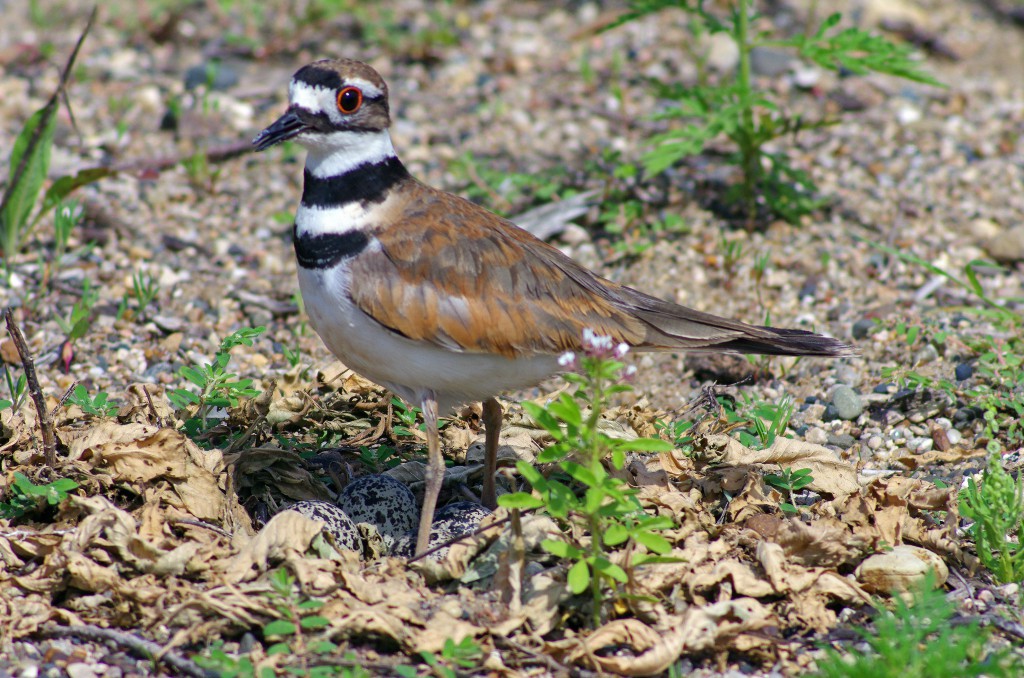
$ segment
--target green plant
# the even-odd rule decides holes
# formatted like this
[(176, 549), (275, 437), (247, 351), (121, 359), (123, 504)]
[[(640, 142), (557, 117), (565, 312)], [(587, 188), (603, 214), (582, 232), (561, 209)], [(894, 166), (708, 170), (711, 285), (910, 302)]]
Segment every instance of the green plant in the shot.
[(794, 471), (792, 468), (780, 468), (780, 474), (765, 474), (764, 479), (767, 484), (783, 493), (788, 497), (789, 501), (780, 503), (780, 508), (787, 513), (798, 513), (794, 496), (795, 493), (814, 482), (810, 469), (801, 469)]
[(19, 472), (14, 472), (12, 483), (9, 487), (10, 493), (6, 501), (0, 503), (0, 517), (8, 519), (18, 518), (39, 507), (40, 502), (44, 500), (49, 506), (55, 506), (68, 497), (69, 492), (78, 488), (78, 484), (73, 480), (65, 478), (56, 480), (43, 485), (36, 485), (26, 476)]
[(319, 640), (309, 643), (303, 634), (325, 628), (330, 625), (330, 620), (314, 613), (323, 606), (323, 601), (298, 595), (294, 591), (295, 578), (284, 568), (279, 568), (268, 577), (272, 590), (266, 595), (280, 617), (267, 623), (263, 628), (263, 634), (266, 640), (273, 642), (266, 650), (268, 655), (281, 654), (302, 654), (307, 651), (316, 654), (329, 654), (338, 648), (335, 644), (327, 640)]
[(374, 473), (380, 473), (388, 469), (393, 468), (402, 462), (401, 458), (393, 447), (383, 445), (373, 448), (364, 445), (359, 447), (359, 458), (361, 462)]
[(417, 428), (417, 420), (421, 413), (419, 408), (407, 406), (402, 400), (396, 397), (392, 397), (391, 402), (393, 415), (398, 421), (393, 427), (393, 431), (396, 436), (408, 437), (413, 435), (412, 431)]
[[(968, 484), (959, 497), (959, 505), (962, 516), (975, 522), (966, 530), (974, 541), (979, 558), (984, 566), (992, 572), (998, 581), (1006, 583), (1024, 581), (1024, 546), (1020, 544), (1022, 522), (1024, 518), (1024, 477), (1015, 481), (1003, 468), (998, 455), (991, 455), (987, 466), (982, 475), (980, 488), (973, 477), (968, 478)], [(1016, 539), (1010, 536), (1016, 532)]]
[[(86, 169), (75, 175), (66, 175), (54, 180), (39, 200), (48, 173), (57, 119), (57, 113), (79, 51), (97, 15), (94, 9), (61, 74), (58, 85), (45, 105), (34, 113), (24, 124), (12, 147), (9, 164), (9, 178), (0, 203), (0, 246), (4, 250), (5, 272), (9, 276), (14, 257), (20, 252), (30, 232), (41, 217), (77, 188), (109, 174), (110, 170), (103, 168)], [(31, 219), (34, 210), (37, 215)], [(35, 209), (37, 202), (41, 207)]]
[(629, 348), (624, 344), (615, 346), (610, 337), (600, 337), (585, 329), (583, 339), (584, 355), (564, 354), (560, 360), (563, 367), (579, 369), (565, 374), (566, 380), (578, 386), (574, 394), (564, 393), (545, 407), (524, 401), (523, 408), (556, 441), (538, 455), (537, 462), (543, 464), (555, 463), (568, 478), (568, 483), (553, 477), (548, 479), (529, 463), (517, 461), (517, 469), (533, 488), (534, 493), (518, 492), (501, 497), (498, 504), (511, 509), (544, 509), (551, 516), (588, 531), (589, 543), (545, 539), (543, 548), (554, 555), (575, 562), (568, 571), (567, 584), (577, 595), (590, 588), (592, 621), (595, 625), (601, 621), (605, 588), (630, 582), (627, 570), (609, 558), (609, 549), (628, 545), (632, 557), (627, 560), (629, 569), (651, 562), (664, 562), (659, 557), (671, 550), (671, 544), (657, 532), (672, 527), (672, 521), (665, 517), (647, 515), (639, 503), (635, 491), (604, 468), (608, 459), (615, 469), (623, 469), (627, 452), (670, 451), (672, 445), (662, 440), (641, 438), (632, 440), (610, 438), (598, 425), (612, 395), (632, 390), (626, 382), (633, 372), (620, 361)]
[[(457, 643), (450, 638), (446, 639), (440, 656), (430, 651), (423, 651), (419, 653), (425, 663), (430, 667), (432, 674), (441, 678), (457, 678), (460, 674), (460, 670), (471, 670), (480, 666), (484, 654), (482, 649), (472, 638), (467, 636)], [(416, 678), (420, 674), (415, 667), (405, 665), (396, 667), (395, 672), (404, 678)]]
[(783, 152), (768, 152), (765, 148), (769, 142), (805, 129), (826, 125), (825, 121), (809, 122), (781, 110), (779, 103), (765, 92), (755, 90), (751, 70), (751, 52), (757, 47), (790, 48), (800, 57), (831, 70), (843, 69), (857, 73), (877, 72), (926, 83), (938, 84), (913, 61), (910, 46), (898, 45), (857, 28), (837, 29), (841, 16), (834, 13), (815, 30), (783, 39), (752, 29), (759, 17), (753, 13), (751, 0), (728, 3), (729, 12), (723, 19), (709, 9), (705, 0), (633, 0), (632, 9), (610, 25), (609, 29), (669, 7), (685, 11), (692, 44), (700, 44), (709, 34), (728, 34), (738, 47), (739, 63), (735, 73), (712, 84), (705, 68), (706, 58), (697, 58), (698, 82), (690, 86), (655, 83), (659, 96), (677, 101), (675, 106), (657, 116), (662, 119), (687, 121), (681, 126), (649, 139), (653, 147), (642, 159), (648, 175), (656, 175), (687, 156), (699, 154), (719, 135), (727, 136), (737, 149), (730, 159), (742, 171), (742, 180), (726, 192), (727, 201), (740, 204), (749, 230), (753, 228), (762, 208), (791, 222), (819, 207), (821, 201), (815, 197), (816, 188), (808, 173), (793, 166)]
[(99, 300), (99, 292), (92, 288), (88, 278), (83, 278), (81, 296), (73, 305), (67, 317), (56, 316), (55, 321), (70, 341), (82, 338), (87, 333), (92, 321), (94, 307)]
[(55, 243), (54, 260), (59, 263), (67, 249), (71, 233), (79, 224), (83, 218), (84, 212), (77, 200), (72, 199), (61, 201), (54, 210), (54, 225)]
[(739, 406), (732, 398), (719, 396), (718, 400), (723, 408), (727, 423), (736, 429), (738, 439), (743, 445), (752, 449), (762, 449), (770, 447), (778, 436), (785, 433), (795, 408), (792, 398), (787, 395), (774, 404), (743, 393), (743, 403)]
[(198, 147), (194, 153), (182, 160), (181, 165), (185, 169), (189, 182), (196, 190), (213, 193), (222, 170), (211, 168), (206, 147)]
[(740, 261), (744, 253), (742, 242), (729, 239), (724, 231), (719, 234), (718, 246), (721, 253), (723, 262), (722, 267), (728, 282), (734, 276), (736, 264)]
[(116, 403), (108, 401), (109, 396), (106, 392), (101, 391), (94, 396), (90, 396), (86, 388), (80, 384), (76, 384), (72, 392), (67, 399), (68, 403), (78, 406), (85, 414), (94, 416), (105, 417), (110, 417), (118, 412), (119, 407)]
[[(202, 654), (192, 655), (192, 661), (199, 667), (213, 672), (220, 678), (255, 678), (256, 674), (254, 665), (248, 657), (235, 657), (227, 653), (223, 648), (224, 640), (215, 640)], [(261, 678), (271, 678), (275, 675), (271, 668), (261, 673)]]
[(223, 339), (212, 362), (203, 365), (183, 366), (177, 374), (199, 388), (198, 392), (180, 388), (172, 391), (167, 395), (175, 409), (184, 409), (194, 406), (196, 410), (194, 416), (190, 418), (189, 430), (197, 432), (204, 430), (209, 422), (209, 417), (214, 408), (237, 407), (241, 398), (255, 397), (260, 391), (251, 387), (252, 379), (236, 379), (237, 375), (227, 371), (227, 366), (230, 361), (230, 350), (237, 345), (252, 346), (254, 339), (265, 331), (265, 327), (261, 326), (256, 328), (243, 328), (229, 335)]
[[(999, 333), (986, 334), (964, 333), (957, 337), (978, 354), (976, 366), (979, 379), (971, 387), (962, 390), (949, 379), (933, 379), (902, 367), (883, 368), (882, 375), (887, 378), (893, 378), (902, 386), (938, 387), (955, 400), (963, 397), (981, 409), (984, 426), (982, 437), (988, 439), (986, 446), (990, 453), (998, 453), (1005, 447), (1019, 447), (1024, 444), (1024, 359), (1024, 316), (1015, 310), (1011, 299), (999, 300), (991, 298), (985, 291), (978, 274), (982, 269), (1003, 270), (1001, 266), (982, 260), (974, 260), (965, 265), (962, 278), (913, 254), (874, 241), (864, 241), (874, 248), (907, 263), (920, 266), (968, 292), (979, 304), (959, 307), (954, 310), (978, 316), (993, 324)], [(919, 338), (912, 328), (897, 322), (897, 335), (902, 331), (908, 345)], [(939, 348), (945, 342), (948, 332), (934, 332), (930, 339)]]
[(149, 307), (155, 300), (160, 290), (160, 286), (154, 277), (146, 271), (138, 270), (132, 275), (132, 287), (130, 291), (125, 293), (119, 306), (118, 313), (118, 318), (122, 317), (128, 308), (130, 300), (135, 300), (136, 314), (139, 318), (147, 317)]
[(966, 678), (970, 676), (1007, 677), (1021, 675), (1019, 661), (1014, 659), (1008, 650), (987, 650), (986, 643), (989, 634), (975, 621), (954, 625), (955, 607), (940, 590), (934, 590), (934, 582), (930, 577), (909, 603), (898, 597), (894, 598), (895, 610), (880, 609), (874, 619), (874, 631), (854, 628), (868, 649), (848, 648), (841, 652), (828, 647), (815, 673), (811, 674), (814, 678)]
[(530, 204), (548, 202), (557, 197), (568, 197), (573, 193), (564, 189), (561, 182), (565, 181), (565, 171), (559, 167), (535, 173), (512, 173), (500, 171), (478, 161), (469, 151), (450, 163), (450, 169), (454, 175), (464, 186), (463, 190), (467, 197), (475, 201), (480, 202), (502, 214), (507, 214), (516, 207), (522, 208)]
[(7, 389), (7, 394), (10, 399), (0, 399), (0, 411), (13, 407), (14, 411), (17, 412), (25, 401), (27, 394), (27, 376), (23, 374), (15, 378), (6, 364), (2, 364), (2, 368), (4, 376), (4, 383)]

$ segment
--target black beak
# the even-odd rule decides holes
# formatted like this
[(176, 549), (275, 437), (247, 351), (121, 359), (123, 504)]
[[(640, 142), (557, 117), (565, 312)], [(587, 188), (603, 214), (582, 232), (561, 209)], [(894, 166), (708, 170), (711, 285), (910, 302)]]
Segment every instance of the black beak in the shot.
[(279, 143), (289, 140), (307, 129), (307, 125), (301, 121), (298, 115), (292, 109), (288, 111), (256, 136), (251, 142), (257, 152), (265, 150)]

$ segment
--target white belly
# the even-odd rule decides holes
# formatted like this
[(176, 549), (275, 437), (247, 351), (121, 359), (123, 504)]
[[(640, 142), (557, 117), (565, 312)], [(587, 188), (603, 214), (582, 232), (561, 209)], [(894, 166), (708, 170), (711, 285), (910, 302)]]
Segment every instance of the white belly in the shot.
[(334, 268), (325, 270), (310, 270), (299, 268), (298, 277), (305, 307), (312, 325), (327, 346), (345, 365), (366, 378), (388, 388), (413, 405), (419, 406), (425, 391), (432, 390), (437, 398), (440, 411), (447, 413), (457, 405), (481, 400), (505, 391), (533, 386), (559, 370), (557, 356), (546, 354), (514, 359), (491, 354), (454, 352), (431, 344), (412, 341), (381, 326), (352, 304), (347, 293), (348, 279), (347, 268), (344, 263)]

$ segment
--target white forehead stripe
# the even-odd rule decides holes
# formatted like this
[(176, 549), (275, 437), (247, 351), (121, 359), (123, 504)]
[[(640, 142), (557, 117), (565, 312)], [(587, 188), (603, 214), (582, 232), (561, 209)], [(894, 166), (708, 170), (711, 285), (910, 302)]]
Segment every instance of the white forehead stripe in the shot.
[(330, 95), (330, 90), (317, 86), (312, 86), (302, 81), (292, 80), (289, 86), (289, 95), (290, 103), (298, 106), (306, 110), (315, 112), (322, 109), (321, 102), (325, 95)]
[(380, 88), (368, 81), (361, 78), (345, 78), (343, 81), (343, 86), (353, 86), (362, 91), (364, 97), (371, 98), (375, 98), (380, 96), (384, 93)]

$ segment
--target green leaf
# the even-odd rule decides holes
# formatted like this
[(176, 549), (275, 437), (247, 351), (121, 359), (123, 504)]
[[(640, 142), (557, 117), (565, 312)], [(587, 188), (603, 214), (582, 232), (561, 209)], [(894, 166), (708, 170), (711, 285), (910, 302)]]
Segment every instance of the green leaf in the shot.
[(302, 618), (300, 624), (303, 629), (310, 630), (314, 630), (324, 628), (330, 625), (330, 620), (321, 616), (308, 616)]
[(639, 543), (643, 545), (651, 551), (660, 555), (670, 552), (672, 548), (671, 543), (663, 536), (647, 531), (642, 531), (634, 534), (634, 539)]
[(284, 635), (293, 635), (297, 629), (291, 621), (280, 619), (269, 621), (264, 627), (263, 630), (264, 637)]
[(291, 654), (291, 646), (286, 642), (280, 642), (269, 646), (266, 650), (266, 654), (270, 656), (282, 654)]
[(590, 583), (590, 572), (586, 561), (579, 561), (572, 566), (568, 572), (567, 577), (567, 584), (570, 590), (575, 594), (579, 594), (586, 590)]
[[(49, 167), (58, 107), (55, 99), (33, 114), (26, 122), (15, 141), (10, 158), (9, 176), (13, 179), (20, 165), (24, 168), (16, 184), (9, 185), (5, 194), (5, 202), (0, 218), (2, 222), (4, 254), (5, 258), (12, 258), (18, 253), (29, 216), (45, 180)], [(36, 137), (37, 128), (41, 131)]]
[(545, 504), (542, 499), (526, 492), (519, 492), (503, 495), (498, 498), (498, 505), (504, 508), (513, 509), (521, 509), (525, 510), (539, 508)]
[(623, 524), (610, 524), (603, 534), (603, 539), (604, 543), (610, 546), (616, 546), (626, 541), (629, 537), (629, 532)]
[(612, 579), (621, 583), (628, 583), (628, 575), (621, 567), (612, 563), (604, 558), (596, 558), (593, 564), (595, 570)]
[(663, 440), (651, 438), (639, 438), (631, 441), (623, 441), (630, 450), (640, 452), (670, 452), (674, 449), (671, 443)]
[(546, 539), (542, 541), (542, 547), (556, 557), (565, 558), (578, 558), (580, 554), (580, 550), (565, 542), (557, 540)]
[(94, 167), (81, 170), (74, 175), (67, 175), (60, 177), (52, 183), (44, 195), (42, 208), (39, 213), (41, 215), (58, 204), (71, 193), (78, 188), (95, 182), (114, 173), (110, 168), (100, 167)]

